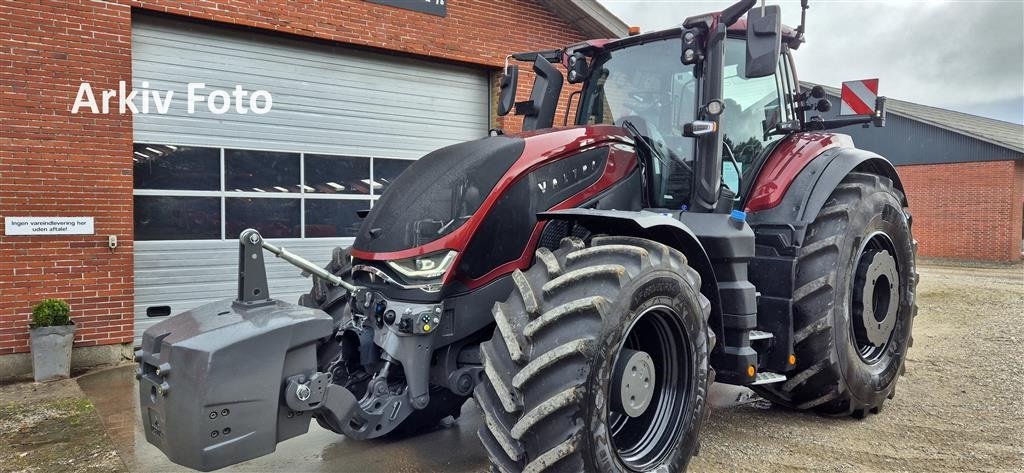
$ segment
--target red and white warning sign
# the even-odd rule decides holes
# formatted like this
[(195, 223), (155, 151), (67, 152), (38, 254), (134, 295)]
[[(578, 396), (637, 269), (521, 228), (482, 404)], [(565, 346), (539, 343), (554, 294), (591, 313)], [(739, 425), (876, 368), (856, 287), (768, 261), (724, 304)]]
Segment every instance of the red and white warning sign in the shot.
[(840, 115), (868, 115), (873, 114), (878, 91), (878, 85), (879, 79), (871, 79), (843, 82), (841, 93), (841, 102)]

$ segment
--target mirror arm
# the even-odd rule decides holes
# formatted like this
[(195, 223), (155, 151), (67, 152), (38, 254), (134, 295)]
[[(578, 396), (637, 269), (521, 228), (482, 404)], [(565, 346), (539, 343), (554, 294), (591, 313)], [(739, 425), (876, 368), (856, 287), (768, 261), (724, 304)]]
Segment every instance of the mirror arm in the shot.
[(809, 120), (805, 123), (804, 130), (811, 131), (821, 131), (835, 129), (858, 124), (867, 124), (873, 122), (874, 115), (862, 115), (852, 117), (829, 119), (827, 120), (820, 117), (815, 117)]
[(734, 23), (756, 5), (756, 0), (741, 0), (736, 3), (728, 7), (721, 12), (720, 20), (728, 27)]
[(800, 45), (806, 41), (805, 38), (806, 12), (809, 8), (809, 0), (801, 0), (801, 21), (795, 32), (795, 37), (789, 41), (788, 45), (791, 49), (796, 50), (800, 47)]
[(876, 127), (884, 127), (886, 124), (886, 97), (882, 96), (876, 98), (875, 108), (874, 113), (867, 115), (859, 115), (843, 117), (825, 120), (819, 116), (806, 121), (802, 130), (808, 131), (812, 130), (817, 131), (835, 129), (853, 125), (862, 124), (866, 127), (870, 124)]
[(524, 62), (534, 62), (539, 57), (551, 63), (561, 63), (562, 61), (563, 49), (554, 49), (552, 50), (536, 51), (532, 52), (516, 53), (509, 56), (513, 59)]

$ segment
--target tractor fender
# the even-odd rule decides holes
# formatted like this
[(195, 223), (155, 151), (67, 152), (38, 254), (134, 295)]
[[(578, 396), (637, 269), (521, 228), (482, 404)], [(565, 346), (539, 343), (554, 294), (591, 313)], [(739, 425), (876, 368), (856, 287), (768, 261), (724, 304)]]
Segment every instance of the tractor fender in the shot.
[(543, 212), (537, 214), (538, 221), (561, 220), (572, 222), (587, 228), (591, 233), (639, 237), (657, 241), (683, 252), (689, 263), (701, 276), (701, 293), (712, 302), (712, 319), (717, 320), (716, 315), (720, 316), (721, 304), (717, 280), (709, 255), (695, 233), (685, 224), (670, 214), (666, 214), (648, 211), (629, 211), (574, 208), (562, 210)]
[[(895, 167), (886, 158), (869, 151), (853, 148), (840, 148), (836, 147), (825, 150), (804, 167), (787, 190), (781, 202), (775, 207), (750, 213), (747, 220), (752, 227), (771, 226), (789, 226), (793, 231), (793, 238), (790, 244), (801, 246), (806, 227), (813, 222), (833, 191), (849, 173), (856, 171), (872, 173), (891, 179), (898, 190), (903, 191), (903, 186)], [(903, 205), (907, 205), (905, 195)]]

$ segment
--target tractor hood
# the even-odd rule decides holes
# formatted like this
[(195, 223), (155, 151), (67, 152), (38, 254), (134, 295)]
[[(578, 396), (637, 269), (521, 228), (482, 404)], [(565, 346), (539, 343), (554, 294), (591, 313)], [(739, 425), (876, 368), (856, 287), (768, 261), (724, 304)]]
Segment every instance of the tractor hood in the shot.
[(392, 184), (377, 202), (362, 224), (354, 243), (354, 249), (375, 253), (400, 251), (428, 244), (460, 228), (479, 208), (501, 178), (521, 156), (525, 146), (525, 139), (517, 137), (496, 136), (473, 141), (460, 143), (436, 150), (411, 164)]
[(447, 248), (459, 251), (466, 240), (456, 237), (476, 213), (486, 213), (490, 204), (485, 204), (492, 194), (498, 193), (537, 166), (609, 140), (631, 143), (621, 128), (604, 125), (539, 130), (514, 134), (489, 137), (453, 145), (433, 151), (411, 164), (387, 189), (364, 220), (353, 245), (353, 256), (375, 260), (407, 257)]

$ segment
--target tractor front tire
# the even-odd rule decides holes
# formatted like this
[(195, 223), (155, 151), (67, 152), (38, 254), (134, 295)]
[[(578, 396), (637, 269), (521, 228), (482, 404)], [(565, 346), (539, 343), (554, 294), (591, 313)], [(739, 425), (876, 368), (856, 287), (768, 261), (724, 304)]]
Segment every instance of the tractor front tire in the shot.
[(598, 236), (587, 246), (578, 238), (564, 238), (558, 250), (537, 249), (534, 265), (525, 272), (513, 272), (514, 289), (507, 301), (496, 303), (492, 311), (497, 325), (492, 339), (480, 345), (485, 377), (473, 392), (486, 420), (478, 433), (494, 468), (503, 472), (558, 472), (683, 471), (698, 448), (698, 436), (706, 414), (706, 396), (714, 375), (707, 360), (715, 339), (707, 324), (711, 304), (700, 292), (700, 275), (688, 265), (683, 254), (662, 244), (639, 238)]
[(903, 196), (890, 179), (873, 174), (851, 173), (835, 189), (807, 231), (806, 238), (797, 254), (796, 288), (793, 295), (793, 323), (796, 366), (783, 383), (753, 387), (756, 392), (774, 403), (801, 410), (812, 410), (825, 415), (862, 417), (880, 411), (885, 400), (894, 396), (896, 383), (903, 371), (907, 350), (911, 340), (912, 319), (916, 314), (915, 295), (917, 279), (910, 215)]

